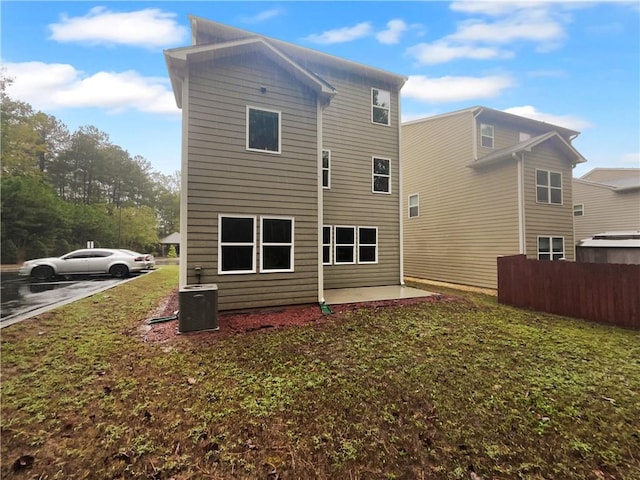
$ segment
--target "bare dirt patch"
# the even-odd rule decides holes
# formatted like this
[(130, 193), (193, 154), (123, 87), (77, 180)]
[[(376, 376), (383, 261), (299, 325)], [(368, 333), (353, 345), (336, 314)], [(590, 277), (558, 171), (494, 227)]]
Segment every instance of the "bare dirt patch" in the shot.
[[(181, 337), (196, 337), (205, 341), (212, 340), (232, 334), (247, 333), (298, 326), (313, 323), (318, 323), (337, 320), (343, 317), (345, 313), (362, 308), (385, 308), (435, 302), (453, 298), (442, 295), (433, 295), (426, 297), (347, 304), (331, 306), (332, 314), (323, 314), (318, 304), (297, 305), (280, 307), (226, 312), (219, 313), (218, 318), (219, 330), (211, 332), (206, 331), (183, 334), (178, 333), (178, 319), (158, 323), (141, 325), (139, 332), (144, 342), (155, 343), (166, 343)], [(177, 288), (172, 294), (163, 299), (148, 320), (163, 317), (169, 317), (177, 313), (179, 309), (179, 298)]]

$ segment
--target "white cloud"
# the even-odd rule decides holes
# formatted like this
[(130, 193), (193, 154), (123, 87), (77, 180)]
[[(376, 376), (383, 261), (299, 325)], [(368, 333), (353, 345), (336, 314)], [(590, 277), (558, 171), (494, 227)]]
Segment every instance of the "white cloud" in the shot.
[(590, 122), (577, 116), (567, 115), (557, 115), (538, 111), (534, 106), (528, 105), (523, 106), (518, 106), (505, 109), (502, 111), (528, 118), (571, 129), (579, 131), (589, 128), (593, 126)]
[(433, 78), (421, 75), (415, 75), (409, 77), (402, 90), (403, 97), (411, 98), (417, 100), (427, 102), (446, 102), (467, 101), (476, 99), (496, 97), (504, 90), (514, 85), (512, 78), (505, 75), (499, 75), (480, 77), (445, 76), (437, 78)]
[(107, 44), (130, 45), (148, 48), (157, 48), (165, 46), (172, 46), (183, 43), (188, 37), (188, 29), (178, 24), (175, 19), (175, 14), (152, 8), (131, 12), (112, 12), (103, 7), (94, 7), (86, 15), (78, 17), (70, 17), (63, 15), (59, 23), (49, 25), (51, 32), (50, 38), (59, 42), (84, 42), (92, 44)]
[(501, 58), (509, 58), (513, 56), (510, 52), (504, 51), (491, 47), (483, 47), (471, 45), (453, 45), (445, 41), (438, 41), (433, 43), (421, 43), (407, 49), (406, 53), (416, 59), (420, 65), (429, 65), (443, 63), (458, 59), (470, 59), (483, 60)]
[(279, 8), (276, 8), (265, 10), (252, 17), (243, 17), (242, 20), (245, 23), (254, 24), (263, 22), (276, 17), (284, 13), (284, 10)]
[(627, 166), (635, 168), (640, 168), (640, 151), (635, 153), (631, 153), (625, 154), (621, 156), (619, 161), (623, 166)]
[(320, 34), (311, 34), (304, 39), (312, 43), (323, 44), (331, 44), (348, 42), (368, 36), (372, 33), (372, 25), (368, 22), (363, 22), (351, 27), (345, 27), (326, 31)]
[(67, 108), (103, 108), (112, 113), (129, 110), (153, 113), (180, 114), (166, 78), (145, 77), (134, 71), (116, 72), (99, 72), (88, 76), (67, 64), (48, 64), (40, 62), (5, 63), (6, 76), (13, 79), (13, 83), (7, 88), (7, 92), (11, 97), (28, 102), (35, 108), (43, 111)]
[(407, 30), (408, 26), (403, 20), (399, 19), (393, 19), (387, 23), (387, 29), (378, 33), (376, 37), (379, 42), (385, 44), (396, 44), (398, 43), (403, 32)]

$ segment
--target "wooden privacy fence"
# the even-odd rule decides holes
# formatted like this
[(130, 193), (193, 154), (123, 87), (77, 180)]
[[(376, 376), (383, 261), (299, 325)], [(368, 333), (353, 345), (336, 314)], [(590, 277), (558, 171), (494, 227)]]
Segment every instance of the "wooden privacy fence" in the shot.
[(585, 263), (558, 261), (543, 261), (527, 259), (525, 255), (498, 257), (498, 299), (499, 303), (609, 324), (635, 328), (640, 328), (640, 265)]

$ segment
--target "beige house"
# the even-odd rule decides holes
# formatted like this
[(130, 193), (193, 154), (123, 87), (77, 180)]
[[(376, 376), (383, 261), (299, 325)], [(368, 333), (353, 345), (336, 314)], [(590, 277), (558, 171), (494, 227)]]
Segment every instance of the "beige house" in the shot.
[(182, 166), (180, 286), (200, 282), (218, 284), (220, 310), (317, 302), (323, 302), (325, 289), (400, 284), (402, 279), (399, 126), (399, 91), (407, 78), (198, 17), (190, 17), (193, 45), (164, 52), (177, 104), (182, 110)]
[(573, 179), (573, 199), (575, 234), (576, 242), (605, 232), (620, 231), (640, 231), (640, 168), (596, 168), (579, 178)]
[(497, 256), (525, 254), (530, 258), (574, 260), (572, 168), (585, 160), (570, 143), (580, 132), (484, 107), (479, 106), (402, 124), (402, 144), (404, 204), (404, 271), (407, 276), (492, 288), (497, 286)]

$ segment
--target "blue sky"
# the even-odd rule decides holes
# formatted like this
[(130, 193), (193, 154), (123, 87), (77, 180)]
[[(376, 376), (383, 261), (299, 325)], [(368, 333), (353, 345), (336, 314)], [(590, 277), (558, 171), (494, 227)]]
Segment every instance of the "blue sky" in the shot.
[(231, 2), (160, 2), (1, 1), (1, 61), (6, 75), (15, 80), (7, 93), (61, 119), (72, 131), (83, 125), (93, 125), (109, 134), (112, 142), (150, 161), (155, 170), (168, 174), (180, 169), (180, 112), (175, 105), (162, 51), (190, 44), (189, 13), (400, 74), (409, 78), (402, 92), (402, 112), (405, 121), (481, 105), (553, 123), (583, 132), (573, 143), (588, 161), (573, 170), (577, 177), (596, 167), (640, 167), (640, 2), (560, 2), (512, 1), (490, 2), (467, 1), (445, 2)]

